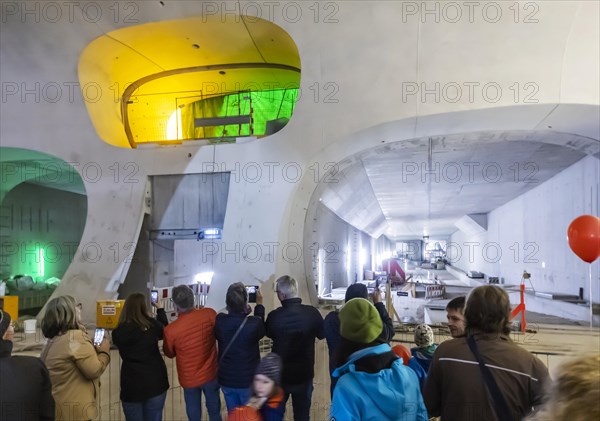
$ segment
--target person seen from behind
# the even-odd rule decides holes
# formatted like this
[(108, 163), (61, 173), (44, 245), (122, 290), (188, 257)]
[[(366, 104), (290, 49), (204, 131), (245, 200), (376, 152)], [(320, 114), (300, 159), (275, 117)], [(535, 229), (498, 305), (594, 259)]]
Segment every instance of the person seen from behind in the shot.
[(260, 360), (259, 342), (265, 335), (264, 317), (265, 309), (262, 304), (263, 298), (259, 288), (256, 293), (256, 305), (254, 311), (254, 316), (250, 316), (250, 308), (248, 304), (248, 295), (245, 285), (239, 282), (229, 286), (226, 295), (227, 314), (221, 313), (216, 316), (215, 335), (218, 343), (219, 357), (218, 380), (223, 393), (228, 411), (247, 402), (250, 395), (250, 388), (256, 368)]
[(514, 420), (522, 419), (536, 410), (543, 403), (546, 385), (549, 380), (548, 370), (540, 360), (529, 352), (513, 342), (508, 335), (511, 309), (509, 298), (505, 290), (493, 285), (485, 285), (473, 289), (468, 296), (465, 307), (466, 335), (443, 342), (437, 348), (428, 373), (424, 394), (425, 402), (431, 416), (440, 416), (445, 421)]
[(9, 313), (0, 309), (0, 421), (28, 420), (51, 421), (55, 420), (55, 404), (52, 394), (52, 387), (48, 371), (43, 363), (39, 358), (28, 356), (11, 356), (12, 351), (14, 332), (14, 327)]
[(99, 379), (109, 364), (110, 360), (110, 344), (106, 335), (97, 347), (82, 328), (80, 311), (74, 298), (70, 296), (58, 296), (47, 302), (44, 316), (41, 325), (42, 334), (48, 339), (40, 357), (45, 364), (49, 372), (52, 385), (52, 392), (56, 405), (56, 420), (87, 420), (96, 419), (100, 414), (97, 400), (99, 387)]
[(339, 421), (359, 420), (366, 421), (394, 421), (398, 420), (411, 421), (426, 421), (428, 418), (417, 377), (411, 369), (403, 364), (402, 359), (398, 357), (381, 337), (383, 323), (377, 310), (369, 301), (362, 298), (354, 298), (347, 302), (339, 312), (341, 341), (337, 349), (337, 368), (332, 375), (339, 378), (334, 393), (331, 406), (331, 419)]
[(560, 365), (554, 376), (554, 381), (550, 384), (546, 403), (538, 413), (527, 419), (533, 421), (549, 421), (560, 420), (577, 421), (600, 420), (600, 354), (594, 355), (584, 355), (567, 361)]
[(414, 341), (417, 347), (411, 348), (411, 354), (423, 369), (426, 373), (429, 369), (430, 363), (433, 357), (434, 353), (438, 346), (434, 341), (434, 334), (432, 328), (426, 324), (420, 324), (415, 327), (414, 336)]
[(266, 322), (267, 336), (273, 339), (273, 351), (281, 357), (283, 366), (282, 377), (282, 387), (284, 391), (284, 403), (291, 396), (295, 421), (306, 421), (310, 419), (310, 414), (313, 386), (315, 355), (315, 339), (324, 339), (323, 324), (323, 319), (319, 311), (314, 307), (302, 304), (302, 300), (298, 296), (298, 285), (295, 279), (286, 275), (277, 279), (275, 284), (277, 296), (283, 306), (270, 312)]
[[(331, 382), (330, 385), (330, 392), (332, 397), (337, 379), (331, 375), (336, 368), (335, 361), (336, 349), (340, 340), (340, 335), (339, 331), (340, 327), (339, 312), (336, 310), (329, 313), (324, 320), (324, 330), (329, 352), (329, 369)], [(379, 288), (375, 288), (372, 296), (374, 305), (379, 313), (383, 323), (382, 339), (386, 342), (392, 341), (394, 334), (394, 330), (393, 323), (382, 301)], [(345, 298), (345, 302), (357, 297), (368, 299), (369, 297), (367, 288), (364, 284), (356, 283), (349, 286), (346, 291)]]
[(176, 358), (176, 362), (179, 381), (183, 389), (187, 416), (190, 421), (197, 421), (201, 420), (203, 392), (206, 400), (206, 406), (210, 421), (221, 421), (220, 406), (220, 389), (217, 379), (217, 350), (214, 329), (216, 317), (216, 311), (210, 308), (194, 309), (194, 296), (192, 291), (187, 285), (180, 285), (173, 288), (172, 293), (172, 298), (178, 317), (164, 329), (163, 351), (168, 358)]
[(160, 303), (152, 303), (157, 310), (157, 318), (150, 317), (147, 306), (147, 297), (140, 293), (133, 293), (127, 297), (119, 318), (119, 324), (112, 334), (113, 343), (117, 346), (122, 360), (120, 382), (121, 389), (120, 396), (122, 407), (127, 421), (143, 420), (148, 421), (161, 421), (163, 409), (169, 385), (166, 366), (159, 349), (158, 342), (163, 339), (163, 331), (168, 322), (166, 314)]

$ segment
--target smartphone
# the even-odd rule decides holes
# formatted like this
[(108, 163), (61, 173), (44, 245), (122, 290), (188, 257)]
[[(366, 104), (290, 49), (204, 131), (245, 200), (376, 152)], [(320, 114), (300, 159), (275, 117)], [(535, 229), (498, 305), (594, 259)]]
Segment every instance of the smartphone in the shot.
[(151, 290), (151, 303), (157, 303), (158, 301), (158, 291), (156, 290)]
[(245, 286), (246, 290), (248, 294), (248, 302), (251, 303), (256, 303), (256, 294), (259, 287), (258, 285), (255, 285), (251, 286)]
[(103, 341), (105, 333), (105, 329), (101, 328), (97, 328), (95, 331), (94, 340), (94, 345), (98, 346)]

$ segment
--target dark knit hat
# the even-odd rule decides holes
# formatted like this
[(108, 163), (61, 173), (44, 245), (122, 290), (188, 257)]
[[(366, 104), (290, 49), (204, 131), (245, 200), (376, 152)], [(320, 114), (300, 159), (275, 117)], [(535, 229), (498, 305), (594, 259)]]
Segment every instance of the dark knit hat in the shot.
[(345, 304), (339, 312), (340, 326), (340, 332), (341, 336), (351, 341), (361, 343), (367, 344), (372, 342), (379, 337), (383, 330), (383, 322), (375, 306), (369, 300), (362, 298), (353, 298)]
[(280, 385), (281, 378), (282, 364), (281, 359), (278, 354), (271, 352), (261, 359), (256, 369), (255, 374), (261, 374), (265, 376), (274, 381), (276, 386)]
[(347, 289), (345, 296), (345, 302), (347, 302), (354, 298), (361, 298), (368, 299), (368, 292), (367, 288), (364, 284), (358, 283), (350, 285)]
[(2, 338), (8, 329), (10, 325), (11, 319), (10, 314), (7, 313), (1, 310), (0, 311), (0, 339), (3, 339)]

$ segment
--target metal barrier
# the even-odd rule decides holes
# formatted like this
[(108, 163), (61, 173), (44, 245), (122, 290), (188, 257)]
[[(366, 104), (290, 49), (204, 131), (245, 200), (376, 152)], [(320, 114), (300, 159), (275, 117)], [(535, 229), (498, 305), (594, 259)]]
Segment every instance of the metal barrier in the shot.
[[(392, 344), (401, 344), (405, 346), (409, 349), (416, 346), (414, 342), (414, 329), (416, 324), (412, 325), (404, 324), (397, 328)], [(529, 351), (534, 355), (540, 359), (546, 366), (550, 370), (562, 362), (565, 358), (569, 358), (569, 355), (553, 352)], [(434, 333), (434, 343), (438, 344), (452, 338), (446, 325), (430, 325)], [(527, 334), (523, 334), (519, 331), (513, 331), (510, 335), (511, 339), (516, 343), (520, 345), (531, 345)]]
[[(100, 389), (97, 402), (99, 410), (98, 420), (103, 420), (118, 421), (125, 420), (120, 399), (120, 371), (122, 362), (118, 350), (114, 349), (111, 352), (111, 362), (101, 377), (100, 382)], [(176, 366), (175, 360), (163, 356), (167, 369), (168, 377), (170, 386), (167, 395), (163, 412), (163, 419), (168, 420), (186, 420), (185, 406), (183, 396), (183, 390), (178, 382)]]
[(445, 288), (444, 285), (425, 285), (425, 299), (429, 299), (434, 298), (443, 297), (445, 292)]
[[(101, 385), (97, 403), (99, 408), (100, 413), (98, 419), (104, 421), (124, 421), (125, 419), (120, 399), (120, 373), (122, 361), (117, 349), (111, 349), (111, 362), (101, 377), (100, 381)], [(187, 420), (183, 390), (178, 381), (176, 361), (163, 355), (163, 359), (167, 368), (169, 384), (169, 388), (163, 411), (163, 419), (171, 421)], [(271, 351), (272, 341), (268, 338), (263, 338), (259, 343), (259, 349), (262, 356)], [(221, 398), (222, 415), (223, 419), (227, 419), (227, 413), (224, 399)], [(209, 419), (203, 404), (203, 419)]]
[[(104, 421), (125, 421), (120, 398), (120, 374), (122, 361), (117, 349), (111, 349), (111, 362), (101, 377), (97, 403), (100, 411), (98, 419)], [(316, 354), (313, 402), (311, 408), (311, 417), (316, 420), (328, 419), (330, 400), (329, 390), (328, 353), (326, 343), (322, 341), (316, 341)], [(175, 359), (171, 359), (163, 356), (167, 369), (169, 384), (169, 388), (163, 412), (163, 419), (171, 421), (187, 420), (183, 390), (178, 381)], [(401, 325), (397, 331), (392, 342), (404, 344), (409, 349), (414, 342), (414, 325)], [(549, 370), (558, 365), (569, 356), (563, 354), (550, 352), (530, 351), (543, 361)], [(440, 343), (451, 338), (446, 325), (432, 325), (435, 343)], [(259, 343), (259, 349), (262, 356), (271, 351), (272, 341), (268, 338), (263, 338)], [(515, 342), (523, 345), (528, 337), (519, 332), (512, 332), (512, 337)], [(35, 342), (29, 342), (41, 350), (44, 340), (38, 329)], [(292, 420), (293, 412), (290, 407), (291, 399), (286, 410), (285, 420)], [(223, 398), (221, 399), (223, 420), (227, 418), (226, 409)], [(203, 419), (207, 419), (206, 409), (203, 404)]]

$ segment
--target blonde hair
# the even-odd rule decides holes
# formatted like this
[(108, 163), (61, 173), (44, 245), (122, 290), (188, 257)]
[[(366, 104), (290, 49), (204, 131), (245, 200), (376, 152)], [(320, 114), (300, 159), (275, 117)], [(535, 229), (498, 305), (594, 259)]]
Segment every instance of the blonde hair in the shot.
[(71, 296), (61, 296), (51, 299), (46, 305), (46, 310), (43, 318), (41, 322), (41, 330), (45, 337), (52, 338), (69, 330), (78, 329), (79, 325), (77, 319), (75, 299)]
[(557, 371), (555, 379), (551, 384), (544, 408), (537, 414), (530, 419), (539, 421), (554, 420), (583, 421), (600, 419), (600, 376), (600, 355), (589, 355), (570, 360), (561, 365)]

